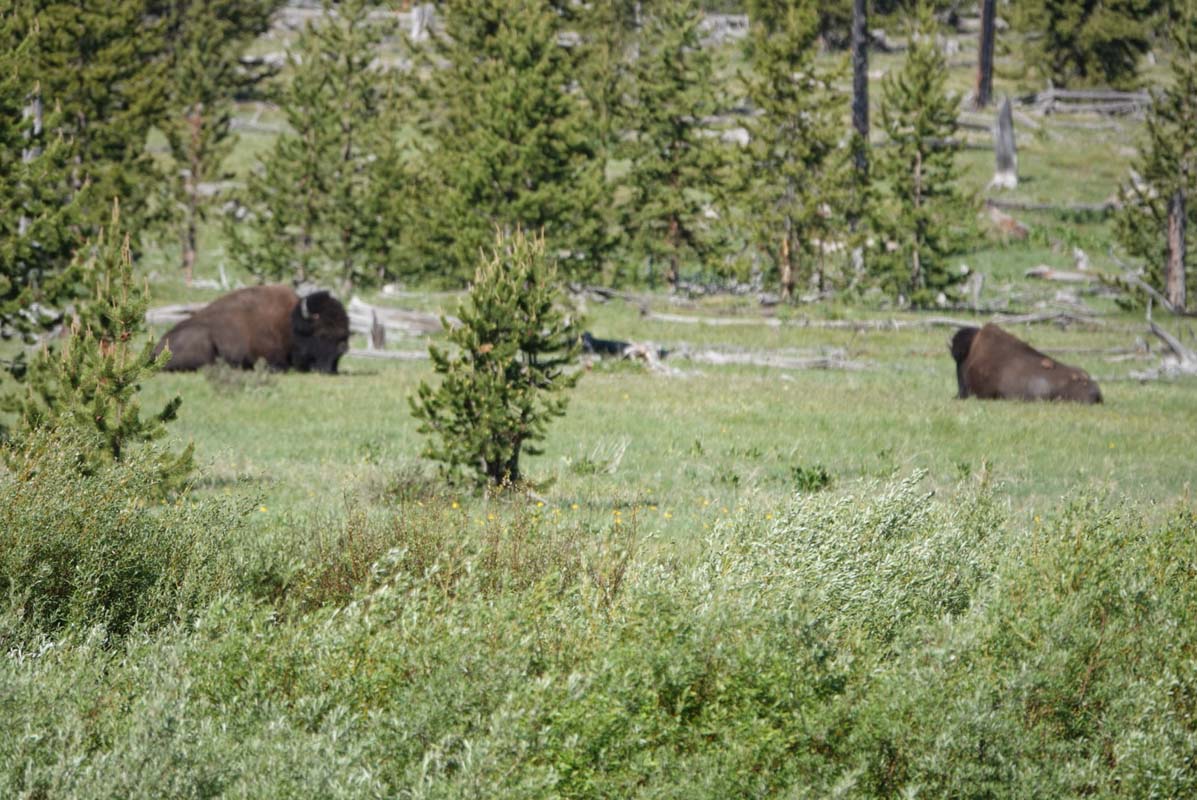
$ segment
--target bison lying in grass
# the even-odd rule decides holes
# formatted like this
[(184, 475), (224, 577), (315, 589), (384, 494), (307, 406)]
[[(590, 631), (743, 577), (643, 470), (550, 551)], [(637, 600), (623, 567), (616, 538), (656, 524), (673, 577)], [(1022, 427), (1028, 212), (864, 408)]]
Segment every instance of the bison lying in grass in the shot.
[(983, 399), (1058, 400), (1086, 403), (1102, 403), (1102, 395), (1097, 385), (1084, 370), (1065, 365), (1040, 352), (992, 323), (981, 328), (969, 327), (961, 328), (953, 337), (950, 348), (957, 365), (958, 398), (976, 397)]
[(271, 368), (336, 373), (339, 359), (348, 350), (349, 320), (343, 305), (328, 293), (320, 291), (302, 298), (287, 285), (270, 285), (241, 289), (217, 299), (168, 331), (156, 346), (155, 356), (169, 346), (170, 357), (165, 370), (192, 370), (221, 361), (238, 368), (251, 368), (261, 359)]

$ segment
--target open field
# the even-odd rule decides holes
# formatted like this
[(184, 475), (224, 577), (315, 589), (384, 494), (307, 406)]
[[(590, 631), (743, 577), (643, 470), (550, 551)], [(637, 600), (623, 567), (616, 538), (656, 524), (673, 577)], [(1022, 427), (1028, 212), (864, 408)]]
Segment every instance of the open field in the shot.
[[(853, 332), (755, 325), (717, 327), (641, 321), (636, 311), (617, 301), (606, 307), (592, 307), (590, 328), (601, 334), (654, 342), (684, 353), (665, 359), (679, 374), (659, 374), (631, 364), (595, 363), (574, 393), (568, 415), (553, 425), (542, 456), (528, 459), (525, 471), (533, 481), (553, 482), (541, 491), (548, 512), (600, 522), (638, 508), (643, 528), (675, 541), (694, 540), (709, 524), (750, 507), (761, 513), (779, 508), (802, 486), (795, 471), (821, 465), (833, 478), (833, 489), (856, 490), (865, 481), (925, 470), (927, 486), (942, 490), (985, 470), (1014, 508), (1027, 517), (1052, 511), (1067, 494), (1086, 489), (1165, 502), (1187, 491), (1193, 478), (1197, 399), (1192, 382), (1142, 384), (1127, 377), (1156, 358), (1132, 352), (1142, 327), (1131, 318), (1111, 318), (1086, 331), (1029, 325), (1018, 332), (1042, 348), (1089, 370), (1101, 383), (1107, 402), (1097, 408), (956, 401), (954, 367), (946, 346), (951, 328)], [(374, 502), (395, 475), (432, 475), (432, 466), (419, 460), (422, 443), (406, 401), (419, 381), (433, 379), (429, 362), (364, 360), (348, 356), (339, 377), (280, 375), (263, 387), (231, 392), (201, 375), (161, 375), (145, 388), (150, 407), (177, 393), (185, 397), (180, 422), (171, 428), (177, 441), (196, 441), (206, 485), (261, 500), (263, 521), (342, 509), (347, 496)], [(684, 348), (713, 348), (736, 352), (818, 354), (835, 351), (865, 367), (860, 370), (801, 370), (702, 364), (685, 361)], [(484, 501), (461, 496), (462, 515), (479, 515)]]

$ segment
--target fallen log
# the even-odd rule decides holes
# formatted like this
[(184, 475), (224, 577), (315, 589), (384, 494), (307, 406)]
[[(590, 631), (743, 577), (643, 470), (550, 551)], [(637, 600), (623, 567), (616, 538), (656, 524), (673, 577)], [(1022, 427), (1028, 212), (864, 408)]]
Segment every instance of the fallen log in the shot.
[(1064, 270), (1058, 270), (1045, 265), (1039, 265), (1028, 270), (1024, 273), (1025, 277), (1058, 282), (1082, 283), (1098, 281), (1101, 279), (1096, 274), (1083, 272)]
[(1076, 213), (1108, 213), (1118, 207), (1117, 203), (1109, 201), (1097, 204), (1054, 204), (992, 198), (988, 198), (985, 202), (988, 207), (1009, 210), (1034, 211), (1042, 211)]
[(859, 371), (867, 369), (869, 365), (844, 358), (842, 351), (835, 351), (824, 355), (812, 357), (799, 357), (774, 353), (730, 352), (710, 350), (684, 351), (677, 353), (675, 357), (689, 360), (693, 362), (715, 365), (742, 365), (794, 370), (823, 369), (835, 369), (853, 371)]
[[(645, 316), (651, 320), (684, 324), (710, 325), (717, 327), (755, 325), (777, 328), (784, 327), (863, 331), (897, 330), (930, 327), (970, 327), (981, 323), (950, 317), (937, 316), (906, 320), (814, 320), (805, 318), (784, 322), (775, 318), (730, 318), (690, 316), (650, 312)], [(1049, 311), (1024, 314), (994, 314), (991, 320), (996, 323), (1013, 325), (1026, 324), (1053, 323), (1063, 327), (1076, 323), (1092, 325), (1105, 325), (1102, 321), (1092, 317), (1066, 312)]]
[(1157, 367), (1143, 372), (1131, 373), (1131, 376), (1142, 381), (1157, 379), (1161, 377), (1197, 376), (1197, 352), (1187, 347), (1177, 338), (1155, 323), (1152, 318), (1152, 299), (1148, 298), (1146, 319), (1150, 332), (1162, 341), (1170, 352)]
[(362, 358), (409, 361), (420, 361), (430, 359), (427, 350), (375, 350), (355, 348), (351, 348), (346, 355)]

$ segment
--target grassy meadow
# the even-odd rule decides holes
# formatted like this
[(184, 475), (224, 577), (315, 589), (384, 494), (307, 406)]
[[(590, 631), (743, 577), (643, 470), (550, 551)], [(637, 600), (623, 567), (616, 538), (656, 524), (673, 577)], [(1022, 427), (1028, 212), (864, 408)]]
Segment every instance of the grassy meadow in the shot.
[[(1131, 374), (1157, 365), (1160, 353), (1140, 314), (1121, 311), (1108, 295), (1024, 278), (1039, 263), (1071, 270), (1074, 247), (1084, 248), (1096, 270), (1109, 270), (1110, 219), (1065, 211), (1014, 213), (1032, 229), (1025, 243), (987, 238), (960, 262), (986, 275), (980, 312), (952, 308), (925, 314), (892, 311), (875, 299), (763, 308), (751, 297), (576, 299), (595, 336), (653, 343), (671, 351), (660, 372), (632, 362), (591, 362), (539, 454), (522, 462), (533, 489), (485, 495), (445, 485), (425, 459), (407, 398), (433, 374), (429, 360), (345, 357), (338, 376), (211, 371), (153, 376), (141, 389), (147, 410), (180, 394), (184, 402), (163, 446), (196, 445), (196, 481), (185, 495), (155, 505), (152, 469), (138, 456), (122, 469), (80, 477), (71, 435), (50, 434), (9, 455), (0, 495), (0, 798), (263, 798), (1194, 797), (1197, 788), (1197, 388), (1195, 379), (1141, 382)], [(1106, 402), (1095, 407), (958, 400), (944, 316), (981, 324), (997, 313), (1079, 312), (1087, 322), (1009, 326), (1019, 337), (1096, 377)], [(1038, 132), (1019, 127), (1021, 186), (1009, 199), (1062, 204), (1104, 202), (1124, 177), (1142, 121), (1090, 119), (1096, 130), (1037, 116)], [(211, 299), (220, 292), (183, 286), (173, 248), (157, 242), (139, 264), (157, 304)], [(713, 352), (743, 357), (835, 357), (851, 370), (710, 364), (687, 356)], [(451, 312), (459, 296), (407, 287), (401, 296), (364, 296), (378, 305)], [(979, 146), (963, 152), (964, 185), (984, 197), (993, 156)], [(215, 280), (225, 257), (218, 229), (205, 230), (196, 277)], [(269, 136), (244, 135), (230, 166), (242, 175)], [(963, 38), (952, 85), (968, 86), (971, 41)], [(426, 339), (390, 340), (389, 349), (421, 354)], [(1191, 322), (1156, 318), (1191, 344)], [(901, 56), (885, 55), (872, 66), (890, 70)], [(999, 72), (999, 94), (1018, 85)]]

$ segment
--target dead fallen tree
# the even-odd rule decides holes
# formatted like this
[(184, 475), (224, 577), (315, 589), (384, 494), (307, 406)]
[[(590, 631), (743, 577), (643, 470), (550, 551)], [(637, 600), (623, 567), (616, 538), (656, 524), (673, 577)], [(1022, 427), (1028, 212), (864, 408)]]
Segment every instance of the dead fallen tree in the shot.
[[(350, 320), (350, 327), (353, 332), (369, 335), (376, 324), (384, 329), (386, 335), (409, 336), (423, 336), (441, 332), (443, 328), (440, 315), (427, 312), (414, 311), (371, 305), (354, 296), (346, 309)], [(460, 323), (455, 317), (448, 317), (449, 325), (455, 325)]]
[(1155, 323), (1152, 318), (1152, 301), (1149, 297), (1147, 306), (1146, 319), (1150, 332), (1164, 343), (1169, 352), (1154, 369), (1130, 374), (1141, 381), (1154, 380), (1162, 377), (1197, 376), (1197, 352), (1187, 347), (1176, 337)]
[(1125, 92), (1107, 89), (1068, 90), (1055, 88), (1050, 88), (1033, 96), (1030, 102), (1039, 113), (1046, 114), (1129, 114), (1138, 113), (1146, 109), (1152, 102), (1151, 95), (1145, 92)]
[[(943, 316), (931, 316), (914, 319), (846, 320), (818, 320), (806, 318), (784, 321), (770, 317), (705, 317), (649, 312), (646, 319), (673, 323), (707, 325), (715, 327), (748, 326), (807, 328), (860, 331), (874, 331), (937, 327), (966, 327), (980, 324), (975, 321)], [(1065, 327), (1071, 324), (1104, 325), (1102, 321), (1090, 316), (1060, 311), (1046, 311), (1026, 314), (994, 314), (989, 321), (1007, 325), (1051, 323)]]
[(1041, 211), (1061, 213), (1088, 214), (1106, 214), (1116, 209), (1117, 205), (1113, 200), (1095, 204), (1078, 203), (1070, 204), (1055, 204), (992, 198), (987, 198), (985, 203), (988, 207), (1006, 210), (1027, 211)]
[(725, 351), (706, 349), (704, 350), (680, 350), (672, 357), (698, 363), (717, 365), (746, 365), (791, 370), (804, 370), (817, 369), (859, 371), (870, 368), (867, 364), (847, 359), (843, 350), (835, 350), (815, 356), (801, 356), (785, 353), (765, 353), (746, 351)]
[(1024, 273), (1025, 277), (1057, 282), (1084, 283), (1100, 281), (1100, 276), (1093, 273), (1055, 269), (1045, 265), (1039, 265), (1028, 270)]

